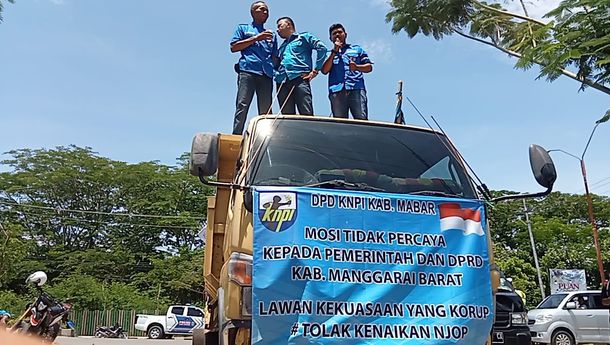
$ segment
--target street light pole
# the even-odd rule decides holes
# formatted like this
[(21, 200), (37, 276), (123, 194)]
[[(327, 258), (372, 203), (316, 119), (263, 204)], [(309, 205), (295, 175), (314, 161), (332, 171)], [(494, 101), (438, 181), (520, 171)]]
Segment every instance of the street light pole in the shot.
[(561, 152), (579, 160), (587, 199), (589, 220), (591, 224), (592, 228), (598, 268), (600, 276), (600, 282), (604, 283), (604, 271), (598, 232), (597, 226), (593, 210), (592, 198), (591, 197), (588, 186), (584, 157), (594, 134), (599, 125), (610, 120), (610, 111), (609, 109), (603, 117), (595, 122), (595, 125), (589, 137), (586, 145), (581, 156), (579, 157), (560, 149), (550, 150), (548, 152), (556, 151)]
[(541, 273), (538, 260), (537, 253), (535, 246), (531, 223), (529, 217), (529, 211), (527, 207), (525, 199), (523, 199), (523, 206), (526, 219), (526, 222), (528, 229), (529, 236), (533, 253), (534, 260), (538, 278), (542, 299), (546, 298), (545, 297), (544, 287), (543, 282), (541, 277)]
[[(586, 196), (588, 205), (588, 210), (589, 220), (591, 224), (593, 233), (594, 242), (596, 250), (597, 261), (600, 278), (600, 282), (603, 283), (604, 281), (604, 271), (602, 259), (601, 250), (599, 242), (599, 236), (596, 221), (593, 210), (592, 198), (589, 191), (587, 179), (586, 175), (586, 171), (584, 159), (580, 160), (582, 174), (584, 183)], [(584, 152), (583, 155), (584, 158)]]

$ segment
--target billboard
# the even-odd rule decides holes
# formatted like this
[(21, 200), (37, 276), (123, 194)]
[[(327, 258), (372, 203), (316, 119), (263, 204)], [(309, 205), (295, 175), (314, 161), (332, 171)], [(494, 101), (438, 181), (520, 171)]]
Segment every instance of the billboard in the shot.
[(550, 287), (551, 293), (574, 291), (583, 291), (587, 290), (585, 270), (581, 269), (550, 269)]
[(481, 201), (450, 198), (369, 192), (360, 192), (307, 188), (255, 188), (253, 223), (254, 230), (252, 343), (267, 344), (445, 344), (482, 345), (490, 333), (493, 317), (493, 301), (491, 291), (485, 212)]

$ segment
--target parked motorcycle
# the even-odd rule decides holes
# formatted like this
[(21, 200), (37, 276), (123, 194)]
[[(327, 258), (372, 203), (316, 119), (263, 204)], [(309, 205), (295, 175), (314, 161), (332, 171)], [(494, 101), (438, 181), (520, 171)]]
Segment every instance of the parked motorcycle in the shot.
[(98, 327), (94, 334), (96, 338), (117, 338), (126, 339), (127, 335), (119, 324), (115, 324), (114, 326), (108, 327)]
[(62, 303), (43, 291), (42, 286), (48, 281), (45, 272), (39, 271), (32, 274), (26, 279), (26, 283), (35, 285), (38, 292), (38, 296), (32, 304), (28, 304), (25, 311), (16, 322), (11, 329), (17, 332), (35, 335), (41, 337), (44, 341), (53, 342), (60, 332), (61, 328), (61, 321), (67, 321), (68, 314), (71, 309), (71, 305), (67, 303)]

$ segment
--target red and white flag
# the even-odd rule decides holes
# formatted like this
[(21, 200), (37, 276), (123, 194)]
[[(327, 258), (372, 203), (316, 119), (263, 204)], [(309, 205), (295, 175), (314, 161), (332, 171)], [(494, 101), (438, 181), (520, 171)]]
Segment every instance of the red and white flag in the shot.
[(457, 203), (442, 203), (439, 205), (440, 215), (440, 225), (441, 231), (452, 230), (459, 230), (463, 231), (464, 235), (475, 234), (481, 236), (485, 235), (481, 223), (481, 213), (480, 209), (463, 208)]

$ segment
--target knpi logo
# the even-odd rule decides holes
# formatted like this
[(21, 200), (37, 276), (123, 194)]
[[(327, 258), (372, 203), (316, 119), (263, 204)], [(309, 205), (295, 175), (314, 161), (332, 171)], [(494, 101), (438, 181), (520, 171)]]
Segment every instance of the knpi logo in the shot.
[(259, 218), (264, 226), (268, 229), (275, 232), (280, 232), (286, 230), (293, 225), (296, 219), (297, 211), (297, 202), (296, 193), (267, 192), (259, 194)]

